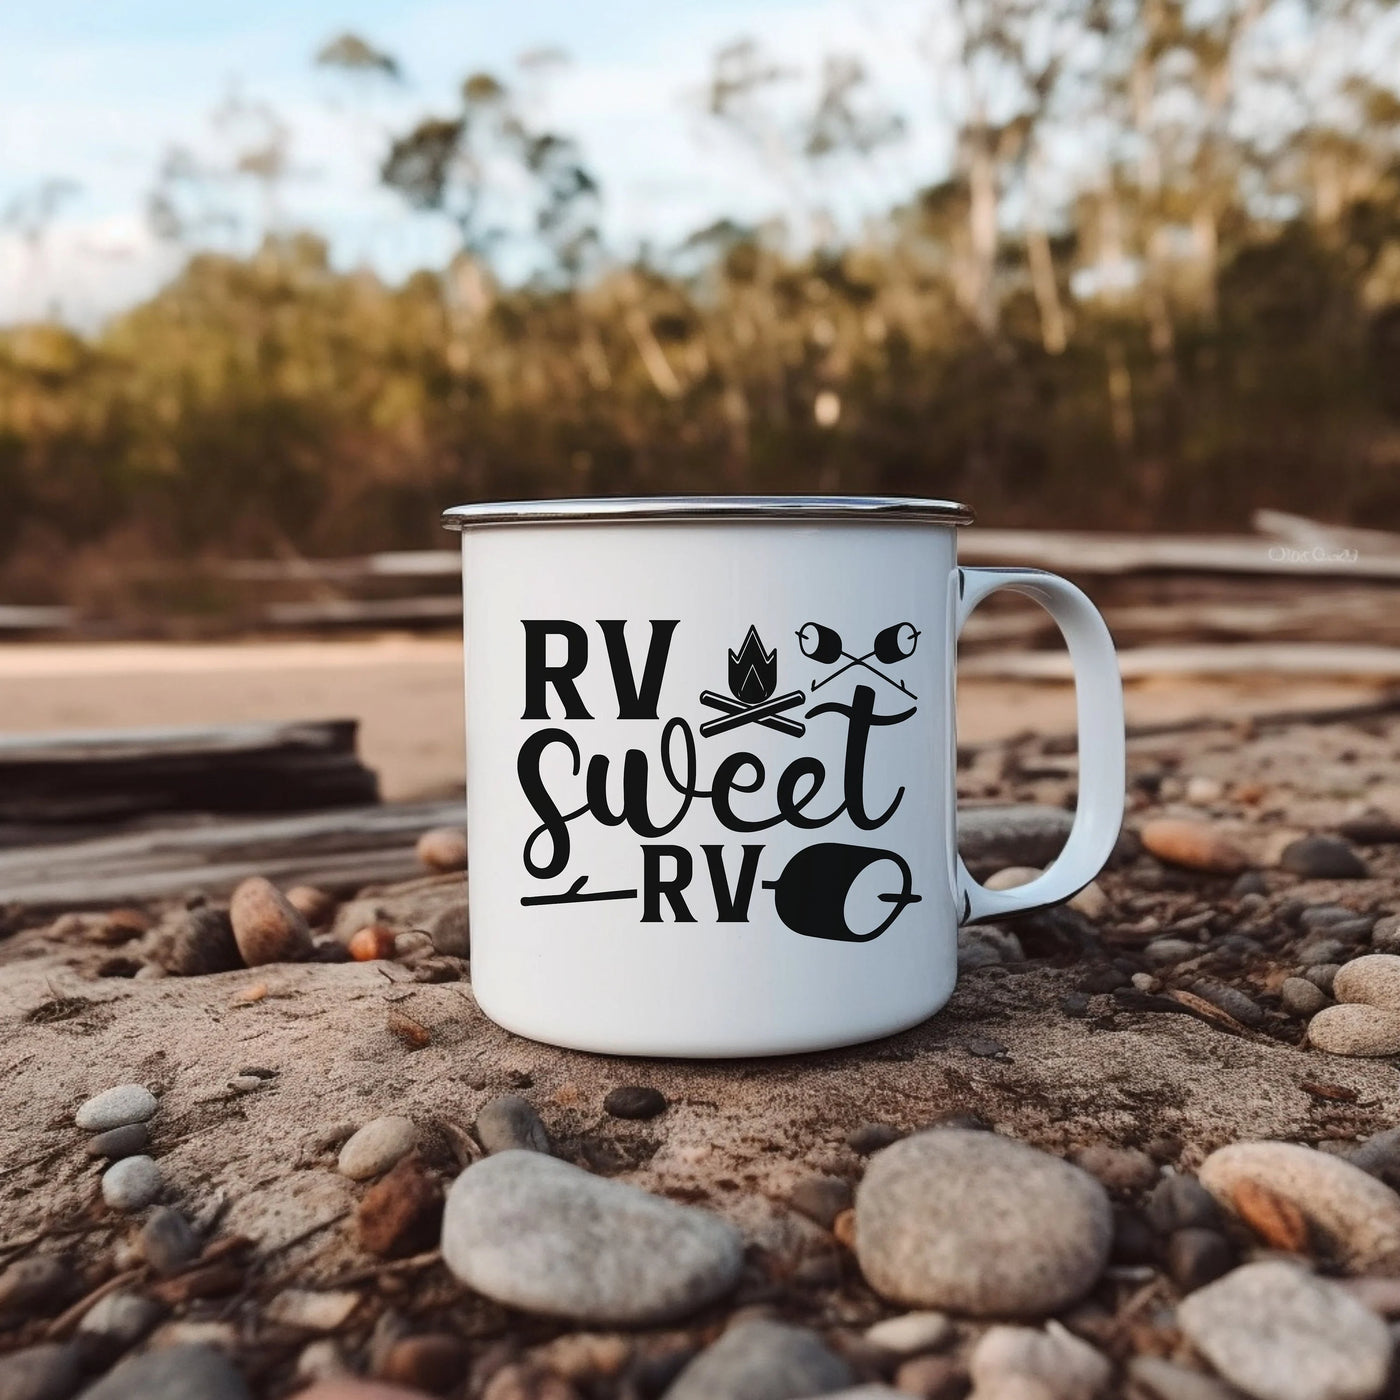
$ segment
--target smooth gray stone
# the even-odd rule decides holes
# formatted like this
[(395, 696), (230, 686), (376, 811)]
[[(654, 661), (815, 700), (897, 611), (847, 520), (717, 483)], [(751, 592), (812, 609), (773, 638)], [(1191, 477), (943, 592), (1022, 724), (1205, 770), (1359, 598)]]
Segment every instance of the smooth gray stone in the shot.
[(1060, 808), (1025, 804), (1000, 806), (976, 806), (960, 808), (957, 817), (958, 848), (966, 864), (984, 866), (995, 863), (998, 868), (1010, 865), (1045, 866), (1056, 857), (1066, 841), (1073, 822), (1072, 814)]
[(139, 1232), (138, 1243), (142, 1256), (159, 1275), (167, 1276), (176, 1272), (199, 1254), (200, 1243), (190, 1225), (178, 1211), (167, 1207), (156, 1207)]
[(139, 1210), (152, 1203), (160, 1193), (163, 1183), (159, 1168), (149, 1156), (139, 1155), (120, 1159), (107, 1168), (101, 1179), (101, 1190), (105, 1203), (115, 1210), (130, 1211)]
[(1245, 1265), (1185, 1298), (1176, 1312), (1183, 1332), (1222, 1377), (1258, 1400), (1367, 1400), (1385, 1387), (1393, 1345), (1385, 1322), (1336, 1284), (1318, 1278), (1294, 1263), (1271, 1260)]
[(829, 1350), (814, 1331), (765, 1320), (753, 1320), (730, 1327), (719, 1339), (690, 1362), (666, 1391), (664, 1400), (793, 1400), (841, 1391), (853, 1387), (856, 1381), (847, 1363)]
[(219, 1352), (202, 1345), (185, 1345), (147, 1353), (126, 1360), (93, 1386), (83, 1392), (80, 1400), (251, 1400), (249, 1389), (234, 1365)]
[(475, 1125), (478, 1137), (487, 1153), (492, 1154), (513, 1150), (525, 1150), (548, 1154), (552, 1149), (548, 1131), (533, 1106), (519, 1095), (506, 1094), (489, 1101), (479, 1112)]
[(736, 1284), (743, 1265), (743, 1239), (732, 1225), (706, 1210), (677, 1204), (631, 1185), (600, 1177), (537, 1151), (510, 1150), (484, 1158), (461, 1173), (448, 1193), (442, 1228), (442, 1251), (447, 1266), (458, 1279), (493, 1300), (531, 1312), (605, 1324), (643, 1324), (686, 1316), (725, 1293)]
[(1094, 1284), (1107, 1262), (1113, 1231), (1111, 1205), (1102, 1184), (1080, 1168), (1022, 1143), (988, 1132), (941, 1128), (907, 1137), (874, 1156), (855, 1196), (856, 1255), (865, 1278), (878, 1293), (903, 1305), (950, 1310), (978, 1316), (1043, 1316), (1079, 1299)]
[(150, 1141), (149, 1131), (144, 1123), (131, 1123), (102, 1132), (90, 1139), (86, 1146), (86, 1152), (91, 1157), (113, 1160), (145, 1153)]
[(102, 1132), (129, 1124), (146, 1121), (154, 1115), (158, 1107), (157, 1098), (142, 1085), (126, 1084), (113, 1087), (85, 1101), (76, 1112), (75, 1121), (78, 1128), (91, 1132)]
[(67, 1400), (76, 1393), (82, 1379), (82, 1355), (79, 1348), (70, 1343), (60, 1344), (47, 1343), (29, 1347), (0, 1358), (0, 1400)]

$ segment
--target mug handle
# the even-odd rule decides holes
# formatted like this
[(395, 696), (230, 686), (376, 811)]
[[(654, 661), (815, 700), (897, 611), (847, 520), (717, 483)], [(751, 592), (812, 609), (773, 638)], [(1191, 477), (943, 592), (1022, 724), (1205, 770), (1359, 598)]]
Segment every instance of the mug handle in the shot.
[(1063, 634), (1073, 666), (1076, 694), (1079, 778), (1077, 807), (1072, 829), (1061, 853), (1038, 878), (1006, 891), (990, 891), (972, 878), (959, 854), (955, 860), (963, 925), (1023, 913), (1067, 900), (1094, 879), (1112, 851), (1121, 826), (1125, 797), (1125, 736), (1122, 685), (1113, 642), (1103, 618), (1081, 589), (1057, 575), (1031, 568), (993, 567), (958, 567), (957, 635), (976, 606), (993, 592), (1007, 588), (1032, 598), (1049, 612)]

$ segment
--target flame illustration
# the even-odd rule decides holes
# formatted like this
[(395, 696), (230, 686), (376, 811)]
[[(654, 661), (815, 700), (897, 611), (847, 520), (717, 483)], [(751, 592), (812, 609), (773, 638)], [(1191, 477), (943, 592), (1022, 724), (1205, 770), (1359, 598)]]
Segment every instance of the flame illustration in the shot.
[(771, 696), (776, 686), (777, 675), (776, 650), (766, 652), (754, 626), (751, 625), (738, 652), (730, 650), (728, 654), (728, 669), (730, 690), (737, 699), (748, 705), (759, 703)]

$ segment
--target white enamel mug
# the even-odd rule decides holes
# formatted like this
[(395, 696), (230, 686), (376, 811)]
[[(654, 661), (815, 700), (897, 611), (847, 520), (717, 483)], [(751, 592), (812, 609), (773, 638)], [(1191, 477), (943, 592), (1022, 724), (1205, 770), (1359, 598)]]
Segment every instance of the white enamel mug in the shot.
[[(958, 926), (1042, 907), (1070, 897), (1097, 875), (1119, 832), (1125, 791), (1122, 689), (1111, 638), (1098, 612), (1074, 584), (1035, 569), (958, 567), (955, 531), (972, 513), (954, 502), (895, 498), (679, 497), (469, 505), (446, 511), (445, 525), (463, 532), (472, 987), (483, 1011), (504, 1027), (532, 1039), (587, 1051), (646, 1056), (727, 1057), (814, 1051), (883, 1037), (925, 1020), (954, 990)], [(1080, 776), (1077, 814), (1063, 853), (1037, 880), (1007, 891), (990, 892), (972, 879), (956, 851), (954, 671), (957, 633), (979, 601), (1003, 587), (1034, 597), (1062, 628), (1076, 671)]]

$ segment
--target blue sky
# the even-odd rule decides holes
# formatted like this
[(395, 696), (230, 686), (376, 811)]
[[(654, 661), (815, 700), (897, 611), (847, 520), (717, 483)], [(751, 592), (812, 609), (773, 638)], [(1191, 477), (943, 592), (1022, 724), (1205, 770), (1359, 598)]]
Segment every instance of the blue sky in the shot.
[[(948, 154), (935, 122), (919, 122), (933, 107), (931, 70), (916, 45), (930, 23), (926, 0), (592, 0), (495, 0), (410, 0), (392, 7), (360, 0), (35, 0), (0, 4), (0, 212), (24, 202), (48, 179), (72, 182), (43, 240), (0, 228), (0, 323), (55, 310), (85, 325), (149, 292), (176, 264), (176, 254), (151, 237), (144, 206), (164, 154), (178, 141), (211, 163), (229, 159), (233, 140), (212, 125), (209, 114), (231, 94), (269, 105), (290, 130), (293, 174), (279, 193), (273, 216), (286, 226), (308, 224), (327, 234), (340, 264), (369, 263), (391, 276), (443, 260), (452, 245), (450, 231), (430, 218), (412, 216), (374, 180), (386, 134), (433, 110), (448, 111), (462, 76), (481, 67), (510, 75), (519, 53), (548, 44), (562, 47), (571, 60), (536, 98), (538, 116), (577, 136), (604, 183), (607, 231), (617, 243), (675, 241), (721, 212), (756, 218), (781, 209), (787, 197), (769, 173), (697, 114), (696, 96), (717, 46), (751, 35), (812, 77), (828, 52), (858, 53), (877, 82), (882, 100), (914, 118), (914, 135), (860, 180), (831, 190), (832, 201), (852, 216), (943, 172)], [(400, 58), (406, 83), (355, 97), (342, 78), (314, 68), (311, 57), (329, 37), (349, 28)], [(242, 241), (254, 236), (263, 212), (246, 198)]]

